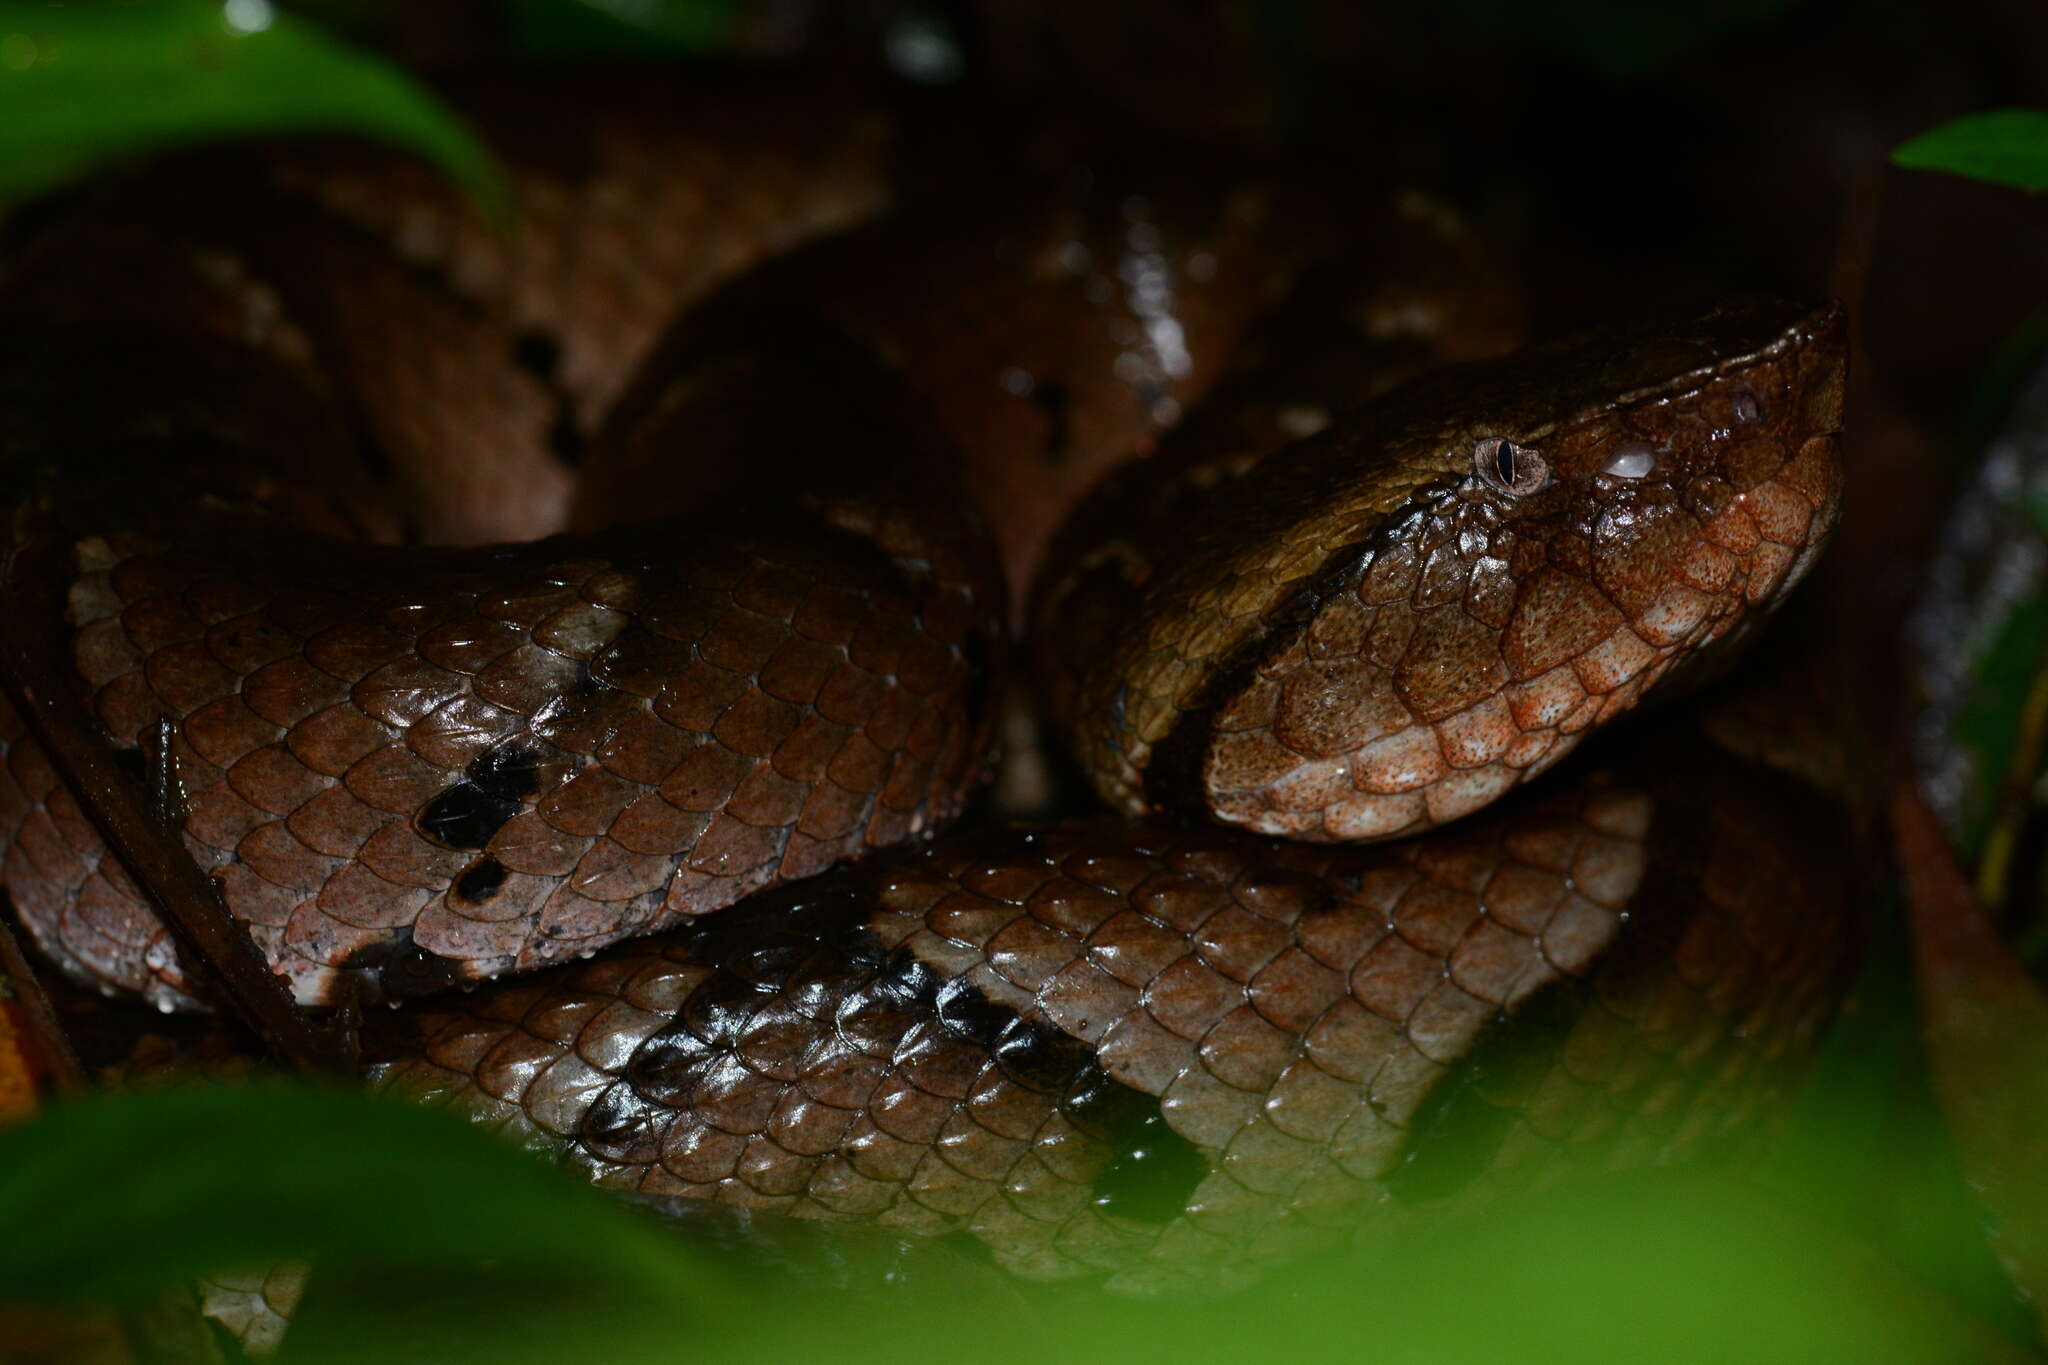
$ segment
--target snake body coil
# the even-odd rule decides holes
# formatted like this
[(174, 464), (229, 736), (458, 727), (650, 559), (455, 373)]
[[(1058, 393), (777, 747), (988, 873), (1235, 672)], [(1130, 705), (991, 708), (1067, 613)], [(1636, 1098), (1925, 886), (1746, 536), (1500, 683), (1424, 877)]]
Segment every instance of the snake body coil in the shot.
[[(1060, 172), (1018, 194), (1014, 219), (947, 212), (889, 182), (878, 120), (734, 116), (746, 97), (579, 83), (523, 107), (588, 111), (561, 125), (481, 102), (517, 174), (526, 225), (500, 240), (412, 167), (354, 151), (185, 163), (65, 213), (17, 258), (5, 283), (0, 449), (14, 469), (10, 583), (46, 603), (105, 738), (174, 791), (185, 844), (304, 1005), (407, 996), (591, 957), (371, 1019), (378, 1083), (459, 1102), (624, 1189), (981, 1238), (1020, 1273), (1110, 1272), (1132, 1288), (1222, 1278), (1355, 1222), (1360, 1208), (1462, 1199), (1558, 1144), (1610, 1162), (1722, 1149), (1784, 1084), (1838, 998), (1854, 939), (1825, 805), (1783, 775), (1749, 773), (1680, 718), (1524, 793), (1516, 791), (1670, 675), (1705, 672), (1800, 578), (1824, 542), (1838, 503), (1843, 331), (1835, 313), (1756, 301), (1512, 354), (1520, 323), (1478, 245), (1432, 200), (1400, 193), (1361, 219), (1276, 180)], [(7, 889), (36, 944), (73, 976), (174, 1007), (193, 1003), (178, 947), (11, 715), (0, 799)], [(1150, 816), (930, 841), (984, 778), (1012, 616), (1025, 606), (1054, 723), (1112, 806)]]

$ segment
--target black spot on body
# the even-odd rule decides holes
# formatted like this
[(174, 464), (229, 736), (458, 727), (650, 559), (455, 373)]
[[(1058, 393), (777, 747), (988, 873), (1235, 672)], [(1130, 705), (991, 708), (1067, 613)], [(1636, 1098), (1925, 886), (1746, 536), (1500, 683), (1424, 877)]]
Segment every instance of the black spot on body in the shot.
[(508, 870), (494, 858), (484, 858), (470, 865), (456, 880), (454, 888), (456, 894), (471, 904), (482, 904), (488, 901), (501, 889), (508, 877)]
[(335, 964), (341, 971), (369, 975), (374, 986), (368, 998), (395, 1001), (425, 996), (471, 980), (476, 976), (475, 964), (434, 953), (415, 944), (410, 925), (395, 930), (388, 939), (359, 947)]
[[(1037, 1093), (1061, 1094), (1072, 1084), (1077, 1071), (1076, 1044), (1074, 1040), (1044, 1027), (1031, 1025), (1013, 1014), (1008, 1024), (994, 1043), (992, 1053), (997, 1064), (1011, 1080)], [(1086, 1050), (1081, 1048), (1081, 1066), (1088, 1063)]]
[(978, 731), (988, 716), (994, 681), (991, 666), (991, 649), (988, 634), (981, 629), (970, 631), (962, 648), (962, 663), (968, 671), (968, 690), (966, 704), (966, 723), (969, 732)]
[(527, 331), (519, 334), (513, 342), (513, 357), (518, 366), (544, 382), (553, 383), (560, 369), (561, 349), (555, 338), (541, 331)]
[(955, 978), (946, 982), (937, 989), (934, 1003), (940, 1022), (950, 1032), (984, 1047), (992, 1049), (1017, 1017), (1013, 1010), (994, 1003), (963, 978)]
[(1424, 1203), (1455, 1196), (1493, 1162), (1534, 1088), (1559, 1061), (1564, 1043), (1584, 1008), (1584, 990), (1574, 982), (1545, 989), (1513, 1014), (1497, 1019), (1458, 1063), (1434, 1085), (1413, 1119), (1403, 1160), (1384, 1177), (1387, 1188), (1403, 1202)]
[(502, 826), (518, 813), (521, 803), (516, 799), (508, 801), (494, 797), (475, 782), (462, 782), (442, 792), (422, 809), (415, 822), (420, 832), (448, 847), (463, 849), (483, 849)]
[(648, 1100), (675, 1108), (687, 1106), (698, 1082), (718, 1059), (726, 1054), (726, 1048), (699, 1035), (690, 1025), (679, 1021), (653, 1034), (634, 1051), (621, 1075), (633, 1092)]
[(496, 798), (518, 800), (533, 794), (537, 787), (540, 754), (531, 744), (514, 739), (501, 743), (473, 758), (466, 769), (469, 780)]
[(1093, 1184), (1093, 1203), (1106, 1214), (1154, 1225), (1169, 1222), (1184, 1212), (1195, 1189), (1209, 1172), (1209, 1164), (1193, 1144), (1172, 1129), (1161, 1112), (1157, 1099), (1113, 1080), (1091, 1062), (1088, 1075), (1078, 1082), (1063, 1107), (1077, 1123), (1106, 1140), (1113, 1154)]
[(505, 823), (512, 819), (537, 786), (539, 755), (529, 744), (510, 740), (478, 755), (468, 764), (466, 780), (449, 787), (425, 805), (414, 821), (423, 834), (451, 848), (482, 849)]
[(673, 1102), (641, 1093), (635, 1085), (621, 1084), (609, 1087), (587, 1110), (578, 1128), (578, 1138), (597, 1155), (608, 1160), (648, 1165), (657, 1158), (661, 1139), (675, 1119)]
[(1072, 444), (1072, 400), (1067, 388), (1056, 381), (1040, 380), (1031, 388), (1030, 399), (1046, 418), (1048, 432), (1041, 452), (1047, 465), (1056, 467), (1066, 460)]
[(935, 1001), (942, 979), (936, 971), (918, 959), (907, 949), (899, 949), (889, 955), (872, 981), (867, 992), (889, 1006), (906, 1010), (916, 1009), (935, 1010)]
[(736, 1038), (761, 1008), (770, 992), (727, 971), (713, 974), (686, 997), (678, 1021), (698, 1037), (714, 1044), (725, 1044)]
[(571, 468), (579, 468), (587, 457), (588, 439), (582, 427), (568, 411), (562, 411), (550, 425), (546, 434), (546, 444), (551, 454)]
[[(764, 894), (700, 920), (680, 938), (691, 964), (707, 972), (682, 1001), (672, 1022), (642, 1043), (620, 1071), (624, 1084), (605, 1093), (584, 1121), (583, 1138), (593, 1151), (621, 1160), (654, 1160), (653, 1132), (698, 1126), (700, 1120), (650, 1112), (648, 1105), (684, 1112), (698, 1102), (698, 1087), (736, 1059), (746, 1059), (750, 1027), (764, 1010), (777, 1012), (787, 1024), (810, 1019), (820, 1042), (835, 1040), (904, 1065), (937, 1034), (984, 1050), (990, 1064), (983, 1076), (1025, 1089), (1066, 1114), (1103, 1155), (1094, 1197), (1098, 1207), (1117, 1217), (1157, 1223), (1177, 1217), (1209, 1167), (1199, 1152), (1165, 1123), (1156, 1100), (1107, 1077), (1087, 1043), (990, 999), (964, 978), (949, 978), (906, 947), (886, 948), (870, 926), (877, 907), (861, 878), (839, 877)], [(781, 1086), (785, 1080), (763, 1073), (759, 1084)], [(800, 1035), (781, 1044), (802, 1052)]]

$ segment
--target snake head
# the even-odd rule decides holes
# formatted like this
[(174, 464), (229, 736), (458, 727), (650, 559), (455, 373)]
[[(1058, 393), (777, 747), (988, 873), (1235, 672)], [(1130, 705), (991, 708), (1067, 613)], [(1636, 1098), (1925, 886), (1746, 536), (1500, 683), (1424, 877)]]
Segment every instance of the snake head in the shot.
[(1559, 760), (1601, 724), (1629, 710), (1674, 669), (1712, 657), (1781, 600), (1818, 557), (1838, 514), (1845, 341), (1840, 311), (1745, 299), (1681, 321), (1584, 334), (1501, 359), (1439, 372), (1369, 405), (1324, 435), (1280, 453), (1191, 519), (1179, 562), (1159, 565), (1142, 589), (1125, 645), (1096, 671), (1117, 675), (1109, 715), (1073, 715), (1080, 752), (1110, 755), (1097, 787), (1127, 808), (1191, 805), (1221, 822), (1302, 840), (1357, 841), (1404, 837), (1474, 812)]

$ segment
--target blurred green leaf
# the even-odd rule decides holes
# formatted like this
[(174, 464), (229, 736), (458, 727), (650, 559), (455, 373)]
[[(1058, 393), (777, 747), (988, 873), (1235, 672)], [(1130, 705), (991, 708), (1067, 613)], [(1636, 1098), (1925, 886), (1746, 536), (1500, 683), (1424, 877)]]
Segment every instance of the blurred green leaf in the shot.
[(574, 1360), (921, 1362), (973, 1355), (979, 1364), (1125, 1365), (1136, 1359), (1426, 1362), (1852, 1360), (1868, 1365), (2024, 1359), (2024, 1352), (1851, 1241), (1735, 1182), (1692, 1174), (1640, 1173), (1496, 1199), (1476, 1218), (1396, 1205), (1376, 1211), (1391, 1230), (1370, 1248), (1273, 1268), (1249, 1292), (1131, 1300), (1079, 1285), (1016, 1293), (966, 1257), (911, 1299), (876, 1278), (842, 1289), (740, 1275), (701, 1249), (446, 1114), (391, 1100), (280, 1083), (171, 1089), (75, 1102), (0, 1137), (0, 1297), (70, 1301), (101, 1294), (126, 1299), (213, 1267), (312, 1255), (315, 1269), (280, 1364), (359, 1360), (543, 1362)]
[(1942, 171), (2031, 191), (2048, 190), (2048, 110), (2011, 109), (1971, 115), (1939, 126), (1908, 140), (1892, 152), (1892, 164), (1911, 169)]
[(457, 119), (407, 77), (380, 59), (348, 47), (263, 0), (155, 0), (147, 4), (37, 5), (0, 0), (0, 198), (40, 192), (110, 160), (152, 149), (237, 135), (313, 131), (361, 135), (405, 147), (436, 161), (496, 216), (505, 214), (508, 194), (488, 154)]
[(1935, 815), (1909, 782), (1900, 782), (1889, 804), (1893, 842), (1906, 889), (1914, 943), (1916, 992), (1933, 1087), (1965, 1173), (1992, 1225), (1993, 1240), (2014, 1286), (2036, 1306), (2044, 1339), (2048, 1339), (2048, 1159), (2039, 1137), (2048, 1124), (2048, 997), (2028, 976), (1981, 907)]
[(57, 1105), (36, 1121), (0, 1131), (0, 1276), (6, 1296), (53, 1301), (136, 1298), (221, 1266), (313, 1257), (399, 1268), (456, 1265), (483, 1259), (514, 1270), (575, 1274), (660, 1296), (695, 1290), (715, 1299), (717, 1268), (698, 1264), (665, 1232), (451, 1115), (402, 1101), (278, 1082), (255, 1085), (191, 1085), (151, 1092), (109, 1094)]
[(734, 32), (747, 0), (511, 0), (509, 15), (513, 40), (527, 50), (552, 54), (704, 52), (722, 50)]
[(1967, 795), (1961, 842), (1965, 857), (1974, 861), (1982, 852), (1995, 821), (2015, 756), (2021, 752), (2026, 705), (2048, 644), (2048, 599), (2034, 592), (2015, 604), (1971, 669), (1973, 687), (1953, 721), (1954, 739), (1976, 756), (1979, 781)]

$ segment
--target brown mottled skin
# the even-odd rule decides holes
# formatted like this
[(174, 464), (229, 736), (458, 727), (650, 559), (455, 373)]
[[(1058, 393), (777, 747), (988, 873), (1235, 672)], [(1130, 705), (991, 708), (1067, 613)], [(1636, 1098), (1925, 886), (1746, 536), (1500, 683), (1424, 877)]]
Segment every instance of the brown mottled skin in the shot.
[[(662, 417), (696, 436), (756, 414), (719, 497), (678, 497), (629, 533), (457, 550), (349, 543), (310, 530), (389, 540), (424, 517), (434, 538), (468, 539), (478, 525), (432, 511), (471, 484), (514, 489), (548, 453), (546, 407), (502, 400), (535, 389), (523, 367), (517, 271), (499, 319), (431, 273), (405, 269), (357, 232), (260, 183), (222, 202), (144, 188), (55, 228), (15, 265), (4, 339), (9, 404), (0, 445), (87, 483), (30, 482), (17, 577), (57, 586), (85, 696), (113, 744), (140, 756), (160, 718), (171, 722), (186, 844), (304, 1004), (330, 1003), (350, 978), (370, 996), (406, 994), (571, 957), (937, 827), (959, 811), (987, 765), (986, 671), (1000, 660), (1002, 599), (990, 552), (947, 491), (949, 456), (874, 361), (827, 336), (804, 345), (805, 406), (750, 388), (743, 337), (690, 356), (702, 374)], [(8, 888), (30, 936), (69, 972), (170, 1005), (191, 1004), (173, 942), (33, 744), (10, 743), (0, 788)], [(872, 136), (782, 119), (754, 129), (756, 225), (742, 234), (763, 248), (870, 212), (884, 190), (858, 173)], [(536, 235), (566, 232), (588, 254), (609, 239), (588, 229), (649, 200), (690, 201), (693, 171), (720, 181), (740, 149), (691, 160), (688, 138), (641, 133), (669, 162), (605, 141), (577, 184), (582, 213), (538, 214), (505, 269), (551, 271)], [(643, 283), (680, 301), (702, 292), (711, 264), (677, 248), (678, 270)], [(406, 498), (410, 447), (448, 448), (425, 506)], [(164, 305), (130, 318), (100, 269), (143, 280)], [(303, 489), (310, 468), (352, 466), (358, 499)], [(558, 523), (564, 511), (520, 507), (489, 524)], [(581, 353), (574, 310), (558, 319), (561, 355)], [(362, 460), (358, 416), (370, 412), (380, 462)], [(205, 163), (186, 173), (201, 185), (242, 170)], [(315, 263), (304, 277), (281, 269), (297, 251)]]
[[(1075, 536), (1042, 581), (1033, 632), (1054, 720), (1104, 799), (1125, 812), (1184, 808), (1261, 833), (1335, 842), (1403, 837), (1466, 815), (1560, 760), (1593, 726), (1630, 708), (1661, 678), (1774, 607), (1816, 558), (1837, 515), (1845, 344), (1840, 313), (1759, 301), (1725, 305), (1698, 319), (1597, 333), (1429, 376), (1365, 408), (1322, 435), (1257, 462), (1259, 478), (1219, 477), (1213, 461), (1192, 465), (1200, 486), (1180, 497), (1139, 475), (1111, 483), (1082, 522), (1099, 537)], [(1485, 469), (1502, 438), (1512, 441), (1536, 487), (1513, 491)]]
[(1397, 844), (1348, 849), (1273, 841), (1224, 830), (1114, 821), (968, 835), (823, 879), (580, 965), (381, 1020), (379, 1083), (453, 1104), (617, 1189), (715, 1200), (818, 1219), (873, 1219), (910, 1232), (970, 1231), (1008, 1268), (1035, 1278), (1107, 1271), (1125, 1289), (1246, 1279), (1271, 1260), (1398, 1210), (1472, 1196), (1557, 1151), (1616, 1166), (1738, 1151), (1787, 1087), (1838, 999), (1856, 952), (1840, 825), (1809, 790), (1729, 761), (1683, 732), (1639, 745), (1630, 756), (1514, 797), (1475, 820)]
[[(1551, 1145), (1622, 1163), (1722, 1150), (1789, 1080), (1838, 997), (1853, 938), (1832, 824), (1810, 792), (1740, 766), (1683, 726), (1525, 792), (1513, 791), (1670, 673), (1713, 656), (1771, 608), (1817, 555), (1836, 512), (1843, 331), (1835, 314), (1758, 301), (1514, 354), (1522, 323), (1492, 259), (1446, 208), (1414, 193), (1386, 197), (1334, 237), (1278, 177), (1032, 173), (1013, 213), (983, 217), (890, 182), (882, 121), (805, 109), (790, 90), (690, 94), (580, 77), (483, 112), (511, 162), (524, 224), (500, 239), (416, 167), (355, 148), (187, 159), (61, 214), (0, 277), (0, 466), (8, 470), (9, 584), (41, 605), (109, 742), (171, 789), (184, 843), (304, 1005), (410, 996), (590, 956), (591, 961), (374, 1016), (379, 1082), (461, 1102), (618, 1188), (926, 1233), (967, 1230), (1026, 1275), (1108, 1272), (1129, 1288), (1230, 1280), (1377, 1207), (1430, 1206), (1508, 1178)], [(195, 1005), (176, 946), (10, 710), (0, 710), (0, 873), (29, 937), (70, 976), (171, 1007)], [(1113, 805), (1155, 817), (930, 840), (984, 780), (1009, 617), (1071, 504), (1122, 464), (1061, 537), (1034, 599), (1041, 682), (1071, 746)], [(1244, 828), (1173, 826), (1166, 809)]]

